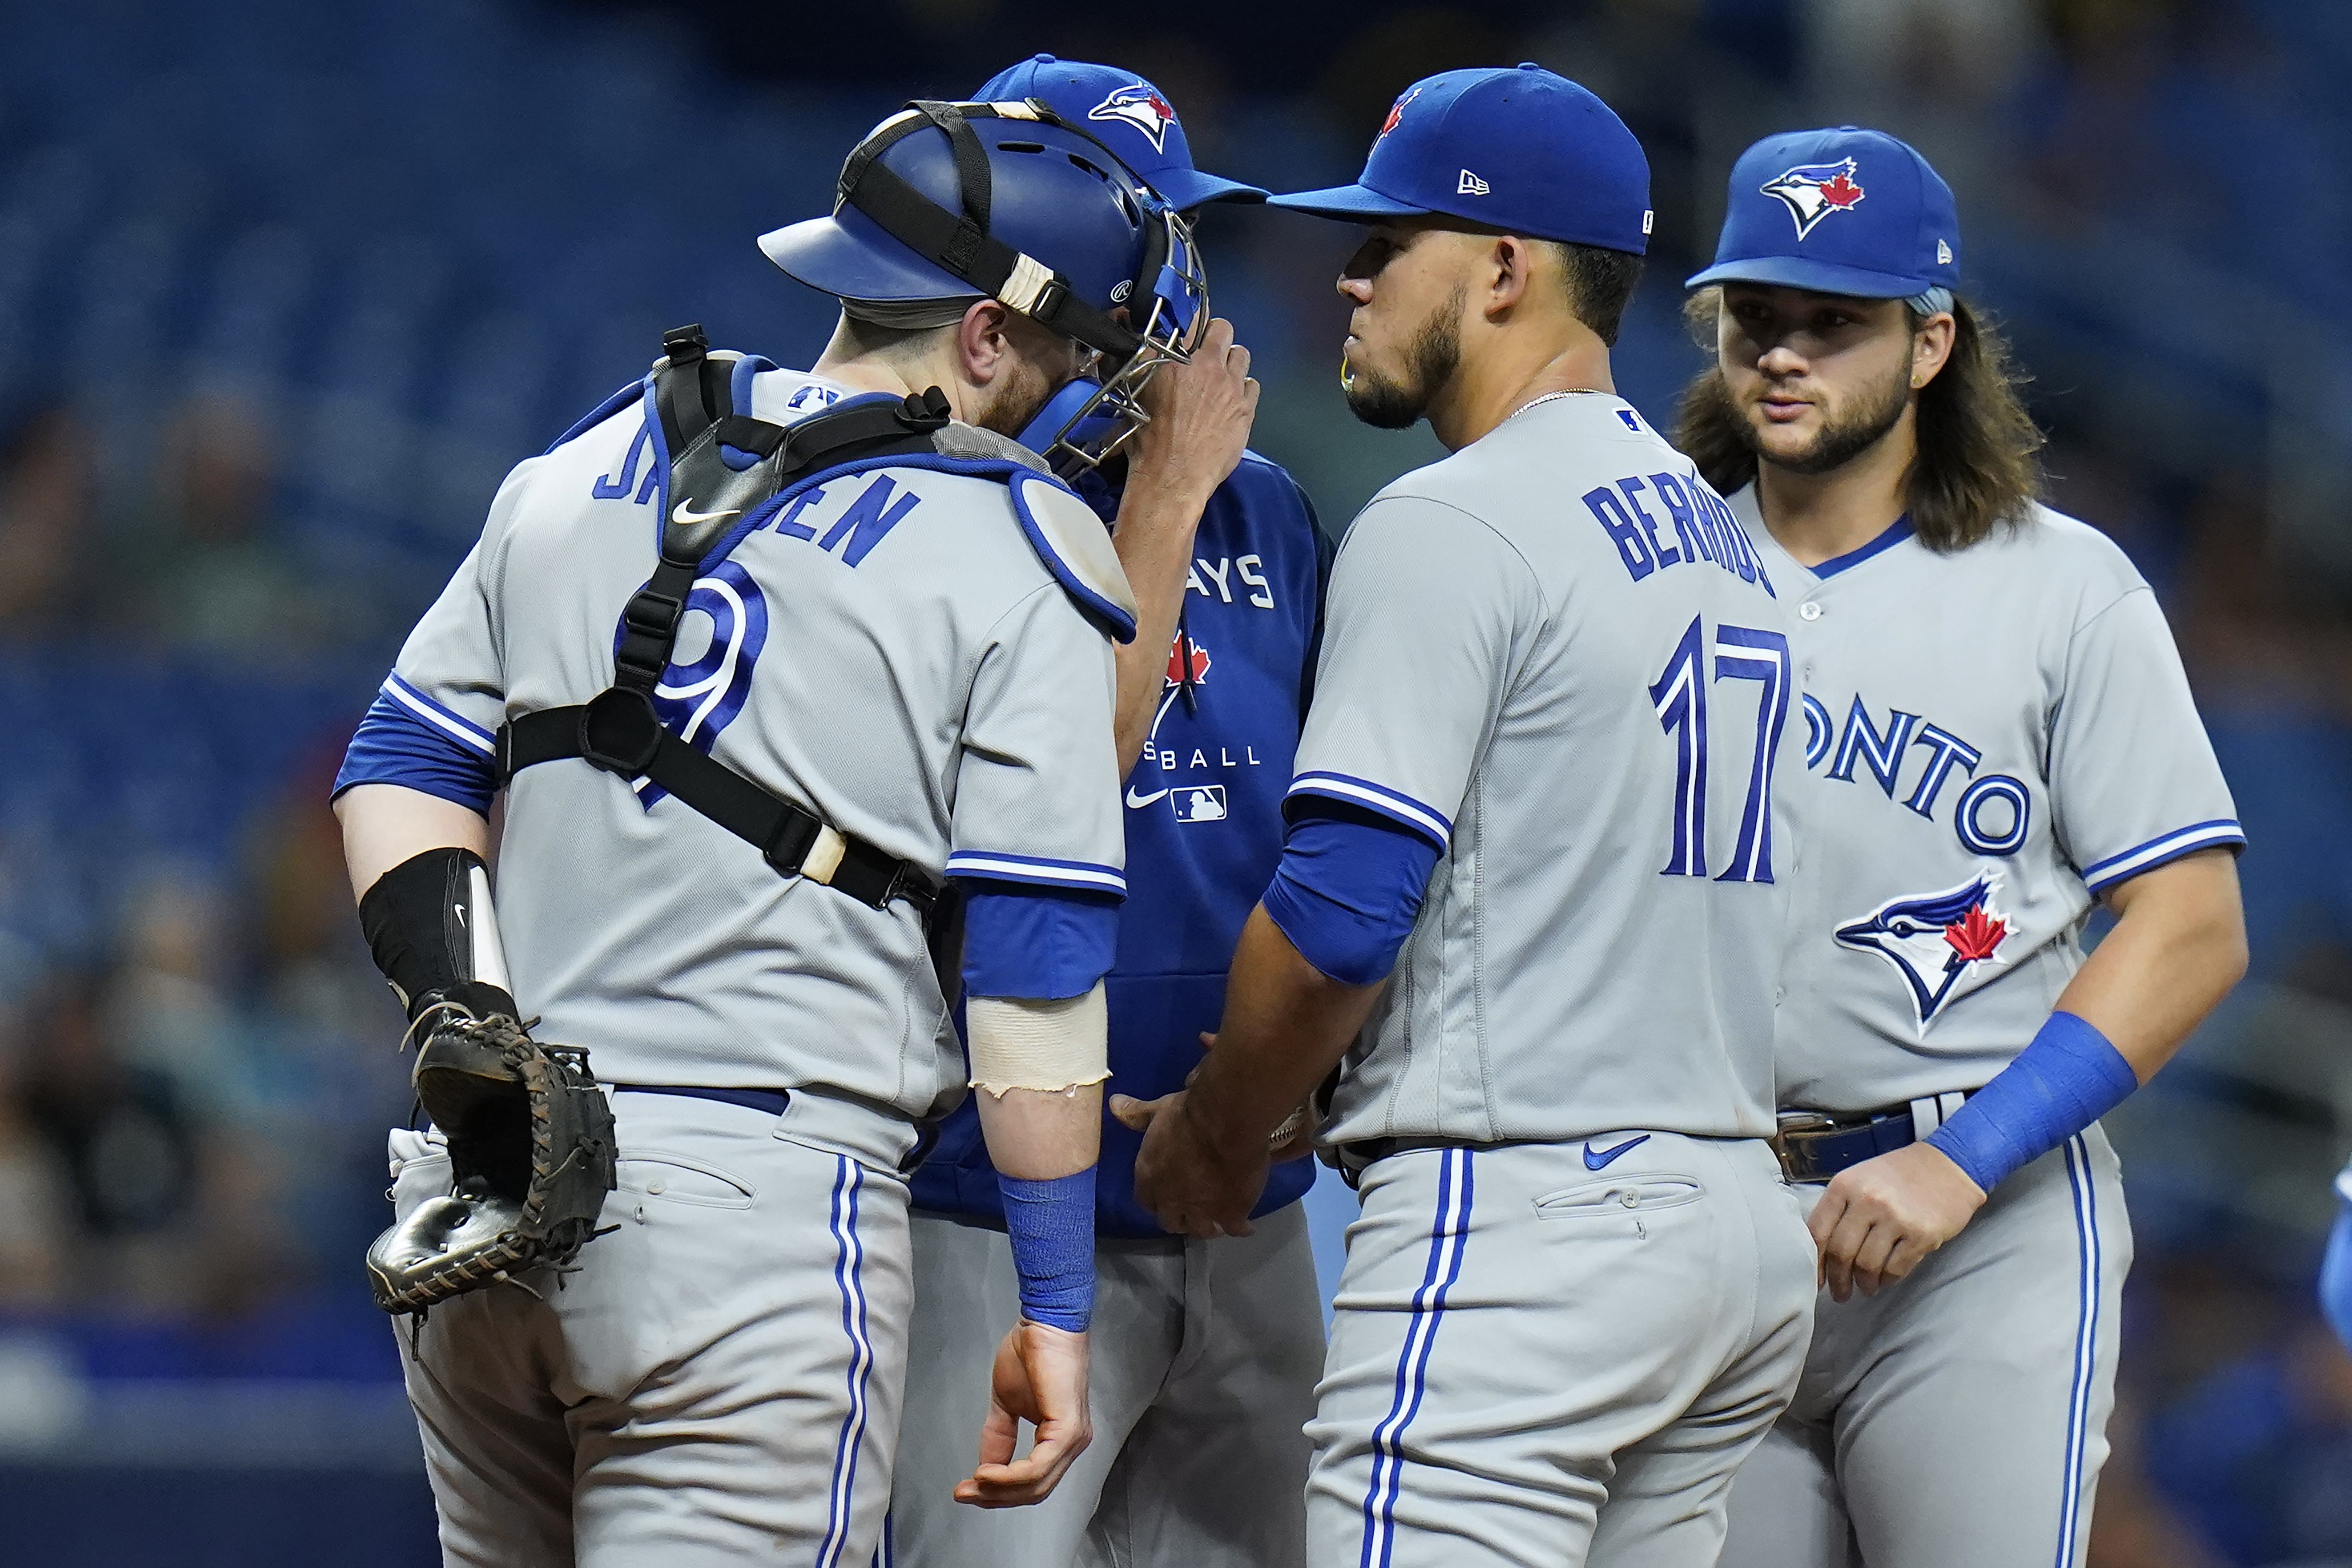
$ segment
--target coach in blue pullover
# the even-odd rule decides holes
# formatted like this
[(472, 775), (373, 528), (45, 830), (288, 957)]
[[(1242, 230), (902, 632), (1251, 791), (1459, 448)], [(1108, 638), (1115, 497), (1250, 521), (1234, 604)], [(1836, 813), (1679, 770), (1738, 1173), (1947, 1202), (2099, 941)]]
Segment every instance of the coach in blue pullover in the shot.
[[(997, 1183), (968, 1099), (913, 1179), (916, 1306), (885, 1563), (933, 1568), (1051, 1568), (1115, 1562), (1141, 1568), (1257, 1568), (1302, 1561), (1308, 1421), (1325, 1342), (1302, 1197), (1314, 1175), (1304, 1156), (1274, 1166), (1250, 1237), (1190, 1241), (1168, 1235), (1133, 1196), (1138, 1133), (1107, 1116), (1097, 1182), (1097, 1285), (1089, 1384), (1093, 1442), (1045, 1504), (987, 1513), (953, 1504), (950, 1489), (972, 1468), (971, 1437), (991, 1397), (972, 1374), (1018, 1308)], [(1156, 469), (1154, 491), (1122, 515), (1124, 466), (1077, 485), (1108, 525), (1141, 607), (1142, 634), (1119, 658), (1119, 742), (1127, 774), (1127, 896), (1108, 986), (1110, 1091), (1148, 1100), (1181, 1088), (1221, 1015), (1227, 968), (1244, 919), (1269, 882), (1284, 847), (1281, 806), (1311, 685), (1330, 549), (1301, 489), (1280, 467), (1247, 451), (1201, 508)], [(1037, 98), (1096, 135), (1178, 207), (1264, 197), (1264, 192), (1195, 171), (1177, 114), (1159, 90), (1137, 74), (1040, 56), (998, 75), (975, 96), (988, 101)], [(1216, 416), (1213, 394), (1190, 400), (1171, 383), (1162, 419)]]

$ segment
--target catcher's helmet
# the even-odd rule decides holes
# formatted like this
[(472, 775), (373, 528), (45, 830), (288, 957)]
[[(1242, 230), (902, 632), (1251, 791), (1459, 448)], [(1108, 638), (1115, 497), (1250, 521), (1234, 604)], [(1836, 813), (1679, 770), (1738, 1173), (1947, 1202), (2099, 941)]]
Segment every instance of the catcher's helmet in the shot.
[(1104, 391), (1087, 395), (1089, 416), (1115, 412), (1118, 427), (1107, 440), (1059, 441), (1055, 455), (1091, 464), (1142, 417), (1132, 398), (1157, 364), (1183, 358), (1207, 321), (1207, 285), (1189, 227), (1172, 207), (1137, 178), (1100, 141), (1035, 100), (992, 104), (919, 102), (877, 126), (845, 162), (835, 212), (765, 234), (761, 248), (787, 275), (853, 305), (993, 299), (1096, 352)]

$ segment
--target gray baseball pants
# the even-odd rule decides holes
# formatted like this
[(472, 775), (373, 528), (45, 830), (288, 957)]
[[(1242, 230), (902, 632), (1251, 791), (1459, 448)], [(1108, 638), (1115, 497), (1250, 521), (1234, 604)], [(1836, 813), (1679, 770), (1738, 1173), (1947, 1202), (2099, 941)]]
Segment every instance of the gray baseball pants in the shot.
[(1706, 1568), (1717, 1560), (1732, 1474), (1790, 1400), (1801, 1368), (1815, 1291), (1814, 1251), (1768, 1145), (1632, 1130), (1577, 1144), (1438, 1145), (1390, 1153), (1364, 1170), (1312, 1437), (1316, 1452), (1307, 1496), (1311, 1568)]
[[(435, 1307), (415, 1336), (398, 1325), (409, 1395), (419, 1420), (446, 1564), (475, 1568), (717, 1568), (751, 1562), (868, 1568), (886, 1513), (911, 1296), (905, 1184), (887, 1167), (782, 1136), (780, 1118), (740, 1106), (667, 1094), (615, 1094), (621, 1180), (601, 1217), (617, 1229), (591, 1242), (561, 1288), (546, 1270)], [(394, 1209), (401, 1217), (449, 1185), (446, 1152), (404, 1130), (393, 1134)]]
[[(2082, 1563), (2113, 1401), (2121, 1289), (2133, 1250), (2116, 1155), (2096, 1126), (2009, 1177), (1954, 1240), (1877, 1296), (1818, 1301), (1814, 1339), (1795, 1402), (1738, 1478), (1723, 1568), (2071, 1568)], [(1822, 1189), (1801, 1187), (1808, 1208)]]
[(905, 1568), (1297, 1568), (1304, 1561), (1305, 1434), (1325, 1349), (1320, 1299), (1302, 1205), (1257, 1219), (1251, 1237), (1098, 1242), (1088, 1389), (1093, 1440), (1049, 1499), (1035, 1507), (986, 1511), (952, 1502), (952, 1487), (973, 1468), (979, 1428), (987, 1409), (989, 1357), (1019, 1310), (1009, 1245), (1000, 1231), (921, 1212), (912, 1217), (916, 1294), (906, 1397), (884, 1564)]

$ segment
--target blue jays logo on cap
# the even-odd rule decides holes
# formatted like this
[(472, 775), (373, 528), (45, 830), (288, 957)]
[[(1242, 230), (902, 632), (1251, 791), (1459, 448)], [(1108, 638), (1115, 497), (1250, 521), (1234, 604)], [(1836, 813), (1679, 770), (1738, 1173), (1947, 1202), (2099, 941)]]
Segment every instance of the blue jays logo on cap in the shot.
[(1834, 163), (1794, 166), (1759, 187), (1761, 194), (1776, 197), (1787, 206), (1796, 225), (1798, 237), (1802, 240), (1823, 218), (1832, 214), (1849, 212), (1865, 197), (1864, 189), (1855, 177), (1858, 172), (1857, 161), (1850, 157)]
[(1164, 153), (1167, 130), (1176, 120), (1176, 112), (1170, 104), (1152, 86), (1140, 80), (1113, 91), (1087, 112), (1089, 121), (1114, 121), (1128, 123), (1150, 139), (1155, 152)]
[(1952, 190), (1916, 149), (1883, 132), (1852, 125), (1772, 134), (1743, 152), (1731, 172), (1725, 218), (1713, 265), (1685, 280), (1689, 288), (1737, 281), (1862, 298), (1912, 299), (1959, 287), (1959, 229)]
[(1949, 1000), (1959, 983), (1979, 964), (1991, 963), (2014, 927), (1994, 906), (1993, 896), (2001, 878), (1998, 872), (1985, 871), (1963, 885), (1939, 892), (1893, 899), (1861, 919), (1839, 926), (1833, 933), (1839, 945), (1876, 954), (1895, 966), (1907, 983), (1922, 1035)]
[(1417, 86), (1412, 88), (1395, 100), (1375, 138), (1375, 144), (1397, 128), (1402, 120), (1404, 110), (1421, 92), (1421, 88)]

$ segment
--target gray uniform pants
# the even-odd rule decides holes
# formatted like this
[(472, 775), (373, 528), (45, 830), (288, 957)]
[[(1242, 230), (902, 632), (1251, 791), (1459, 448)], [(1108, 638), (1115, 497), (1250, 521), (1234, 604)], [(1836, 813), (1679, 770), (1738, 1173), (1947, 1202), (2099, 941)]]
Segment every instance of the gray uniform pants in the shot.
[[(1307, 1499), (1312, 1568), (1706, 1568), (1716, 1561), (1732, 1473), (1789, 1401), (1801, 1367), (1814, 1295), (1813, 1249), (1772, 1154), (1762, 1142), (1706, 1140), (1632, 1131), (1581, 1143), (1431, 1147), (1393, 1153), (1369, 1166), (1361, 1180), (1362, 1217), (1351, 1229), (1318, 1413), (1308, 1431), (1317, 1449)], [(1635, 1142), (1596, 1171), (1591, 1156)]]
[[(777, 1138), (778, 1118), (734, 1105), (669, 1095), (616, 1094), (620, 1188), (607, 1198), (602, 1222), (618, 1229), (590, 1243), (562, 1289), (541, 1270), (524, 1289), (492, 1286), (432, 1310), (411, 1352), (405, 1326), (399, 1329), (409, 1395), (419, 1420), (446, 1564), (488, 1568), (714, 1568), (751, 1562), (868, 1568), (881, 1532), (895, 1441), (911, 1287), (903, 1181), (845, 1155)], [(405, 1131), (394, 1133), (395, 1211), (403, 1215), (448, 1186), (447, 1156)]]
[(1255, 1220), (1254, 1236), (1235, 1239), (1098, 1242), (1088, 1390), (1093, 1441), (1047, 1500), (1033, 1508), (985, 1511), (951, 1501), (952, 1486), (971, 1472), (988, 1398), (988, 1358), (1018, 1311), (1016, 1281), (1005, 1236), (985, 1227), (919, 1212), (912, 1218), (917, 1302), (885, 1563), (924, 1568), (1294, 1568), (1303, 1561), (1306, 1424), (1324, 1348), (1320, 1300), (1302, 1205)]
[(1738, 1477), (1723, 1568), (2074, 1568), (2081, 1562), (2113, 1398), (2121, 1289), (2133, 1250), (2115, 1153), (2096, 1126), (2004, 1181), (1959, 1236), (1878, 1296), (1818, 1301), (1815, 1336), (1796, 1401)]

